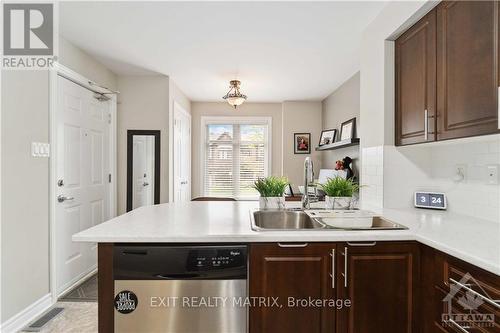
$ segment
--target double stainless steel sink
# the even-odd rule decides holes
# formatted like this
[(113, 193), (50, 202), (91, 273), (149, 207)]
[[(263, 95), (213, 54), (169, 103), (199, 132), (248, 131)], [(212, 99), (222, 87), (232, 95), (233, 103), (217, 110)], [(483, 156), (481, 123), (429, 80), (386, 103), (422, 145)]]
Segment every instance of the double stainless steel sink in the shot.
[(391, 221), (379, 216), (363, 216), (341, 217), (311, 217), (303, 211), (293, 210), (255, 210), (250, 213), (252, 229), (256, 231), (280, 231), (303, 230), (403, 230), (408, 228), (400, 224)]

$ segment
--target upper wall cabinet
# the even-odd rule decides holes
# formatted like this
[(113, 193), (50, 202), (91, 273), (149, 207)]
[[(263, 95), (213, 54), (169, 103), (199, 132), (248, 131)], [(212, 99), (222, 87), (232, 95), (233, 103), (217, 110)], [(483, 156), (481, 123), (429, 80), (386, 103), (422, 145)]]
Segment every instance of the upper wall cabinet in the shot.
[(499, 51), (498, 3), (494, 1), (444, 1), (400, 37), (396, 41), (396, 145), (402, 145), (488, 134), (497, 132), (499, 70), (498, 65)]
[(402, 35), (396, 42), (396, 132), (397, 137), (396, 144), (401, 145), (417, 143), (435, 140), (434, 129), (434, 122), (429, 120), (434, 119), (436, 111), (436, 12), (431, 12)]
[(497, 105), (498, 83), (498, 1), (485, 1), (473, 2), (456, 1), (441, 3), (437, 9), (437, 56), (438, 117), (437, 121), (438, 129), (437, 140), (447, 139), (491, 133), (497, 131), (497, 124), (498, 110)]

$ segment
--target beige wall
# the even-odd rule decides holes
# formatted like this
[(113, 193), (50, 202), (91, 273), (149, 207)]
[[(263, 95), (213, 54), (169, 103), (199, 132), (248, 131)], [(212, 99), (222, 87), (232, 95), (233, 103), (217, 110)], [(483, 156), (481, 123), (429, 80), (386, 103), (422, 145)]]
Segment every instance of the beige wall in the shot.
[(31, 142), (49, 142), (49, 110), (48, 73), (44, 71), (2, 71), (1, 150), (2, 157), (1, 218), (1, 254), (1, 319), (2, 323), (34, 302), (49, 293), (49, 230), (48, 189), (49, 159), (31, 157)]
[[(321, 152), (316, 152), (315, 148), (318, 144), (322, 126), (322, 106), (321, 102), (284, 102), (282, 106), (283, 110), (283, 175), (289, 178), (290, 182), (296, 187), (304, 183), (303, 167), (305, 158), (311, 155), (314, 165), (315, 177), (317, 178), (321, 164)], [(294, 133), (301, 132), (311, 133), (311, 154), (294, 154)]]
[(200, 169), (202, 160), (200, 155), (203, 142), (201, 135), (201, 116), (231, 116), (242, 117), (246, 116), (263, 117), (272, 117), (272, 175), (282, 175), (282, 107), (281, 103), (245, 103), (236, 110), (224, 102), (193, 102), (191, 106), (192, 120), (192, 197), (201, 196), (201, 173)]
[[(359, 127), (360, 123), (360, 73), (357, 72), (326, 98), (322, 101), (322, 113), (323, 129), (337, 129), (337, 141), (340, 136), (341, 123), (352, 118), (356, 117), (356, 127)], [(322, 168), (334, 168), (336, 161), (348, 156), (353, 159), (353, 169), (356, 175), (359, 175), (357, 163), (359, 159), (359, 146), (354, 146), (336, 150), (322, 152)]]
[(59, 62), (74, 71), (94, 81), (99, 84), (112, 89), (116, 89), (117, 85), (117, 78), (115, 74), (84, 51), (62, 37), (59, 37)]
[(140, 130), (161, 130), (160, 203), (168, 202), (168, 148), (169, 100), (169, 78), (166, 76), (118, 76), (118, 89), (121, 93), (118, 98), (117, 125), (117, 137), (118, 201), (118, 214), (122, 214), (126, 212), (126, 194), (127, 150), (127, 130), (137, 129)]

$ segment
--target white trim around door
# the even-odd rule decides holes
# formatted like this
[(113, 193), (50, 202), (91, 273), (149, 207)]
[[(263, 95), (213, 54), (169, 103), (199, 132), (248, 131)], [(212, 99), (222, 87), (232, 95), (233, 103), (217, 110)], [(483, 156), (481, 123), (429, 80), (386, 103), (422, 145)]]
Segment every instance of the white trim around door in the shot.
[[(117, 213), (117, 172), (116, 157), (117, 151), (116, 144), (116, 128), (117, 96), (106, 89), (101, 87), (94, 82), (66, 67), (57, 62), (50, 71), (49, 77), (50, 137), (50, 144), (51, 148), (50, 159), (49, 192), (50, 232), (50, 246), (49, 251), (50, 269), (49, 273), (50, 281), (50, 291), (52, 295), (52, 303), (57, 302), (58, 297), (76, 284), (78, 281), (74, 281), (64, 290), (60, 292), (57, 291), (56, 243), (56, 231), (57, 177), (57, 122), (58, 92), (58, 77), (62, 77), (95, 93), (104, 94), (110, 98), (110, 107), (109, 147), (109, 205), (108, 209), (110, 218), (115, 217)], [(85, 279), (88, 275), (95, 271), (95, 266), (91, 271), (82, 273), (78, 278), (79, 281)]]

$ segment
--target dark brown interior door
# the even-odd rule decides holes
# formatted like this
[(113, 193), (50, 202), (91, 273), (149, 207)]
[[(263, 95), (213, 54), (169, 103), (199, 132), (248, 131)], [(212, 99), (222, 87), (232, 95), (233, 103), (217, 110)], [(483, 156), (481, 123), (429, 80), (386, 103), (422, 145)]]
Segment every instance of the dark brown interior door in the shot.
[(472, 136), (497, 132), (498, 56), (498, 1), (447, 1), (441, 3), (437, 8), (437, 32), (438, 56), (437, 65), (438, 109), (437, 113), (438, 133), (438, 140)]
[(434, 128), (435, 124), (436, 94), (436, 15), (433, 10), (396, 40), (396, 145), (403, 145), (431, 141), (435, 140)]
[(271, 244), (252, 244), (250, 248), (249, 293), (251, 297), (279, 297), (281, 307), (251, 307), (249, 324), (250, 332), (256, 333), (273, 332), (292, 332), (297, 333), (334, 332), (335, 326), (335, 312), (326, 307), (288, 307), (288, 297), (295, 299), (306, 299), (310, 297), (314, 299), (333, 299), (335, 294), (330, 274), (332, 273), (332, 255), (336, 245), (331, 243), (280, 244), (273, 243)]
[(353, 243), (338, 244), (339, 257), (337, 261), (338, 273), (339, 297), (351, 300), (352, 305), (347, 311), (337, 312), (337, 333), (401, 333), (418, 331), (418, 323), (417, 308), (414, 304), (417, 300), (417, 286), (415, 281), (418, 276), (418, 244), (411, 242), (380, 242), (376, 243)]

